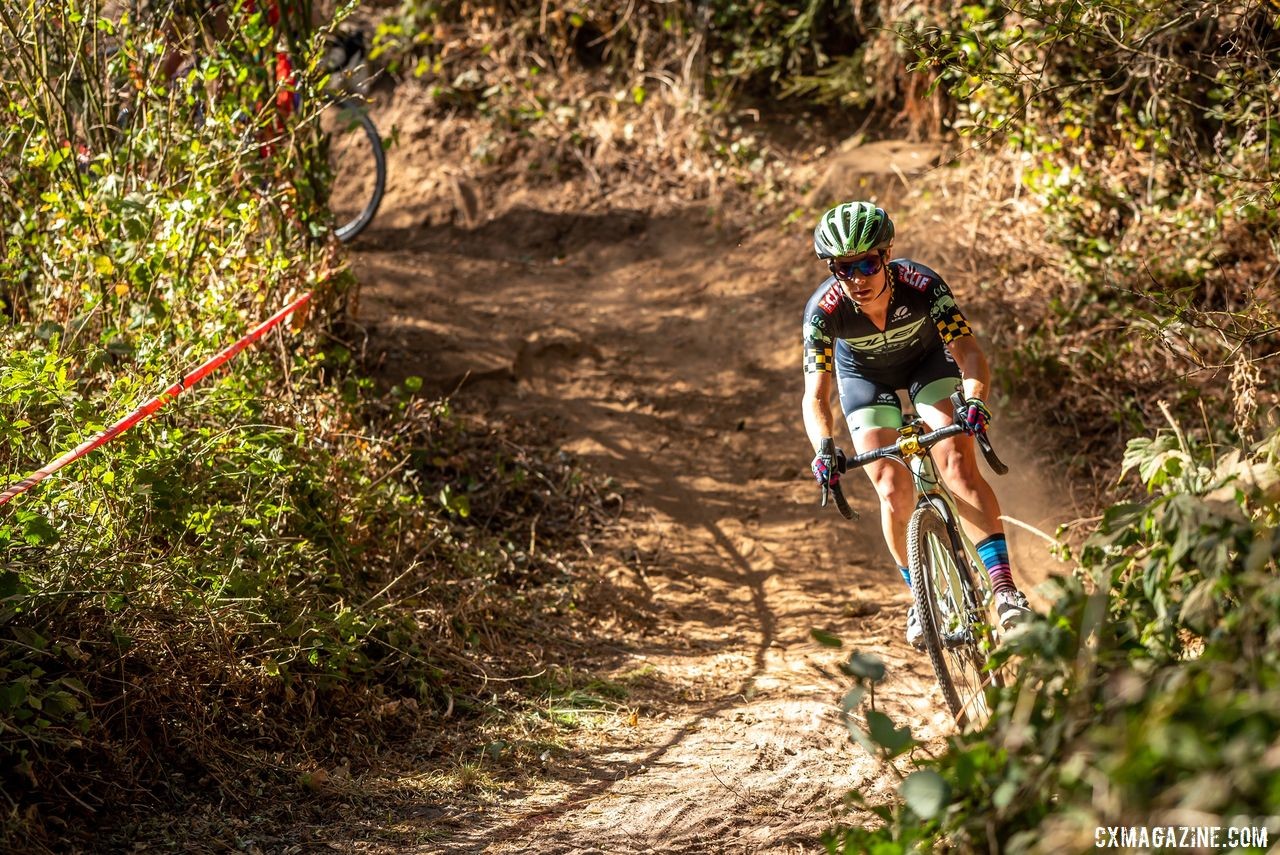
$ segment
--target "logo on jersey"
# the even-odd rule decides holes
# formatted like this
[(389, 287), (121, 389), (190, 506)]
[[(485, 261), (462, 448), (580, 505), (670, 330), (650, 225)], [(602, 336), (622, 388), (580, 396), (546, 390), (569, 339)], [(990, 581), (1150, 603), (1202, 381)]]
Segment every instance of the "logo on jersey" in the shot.
[(907, 264), (903, 264), (899, 269), (899, 279), (906, 284), (918, 291), (925, 291), (929, 284), (931, 277), (927, 274)]
[(910, 312), (910, 308), (907, 306), (900, 306), (893, 314), (891, 320), (896, 321), (908, 316)]
[(881, 353), (899, 350), (910, 345), (917, 338), (928, 318), (921, 318), (913, 323), (872, 335), (843, 339), (853, 349), (867, 353)]
[(805, 338), (810, 341), (826, 344), (830, 344), (832, 340), (826, 331), (826, 321), (823, 315), (817, 314), (811, 316), (805, 329)]
[(841, 296), (840, 290), (837, 285), (832, 285), (824, 295), (819, 303), (819, 306), (825, 314), (829, 315), (834, 312), (840, 302)]
[(953, 297), (949, 294), (941, 294), (934, 300), (930, 306), (930, 314), (935, 319), (939, 319), (958, 313), (958, 305)]

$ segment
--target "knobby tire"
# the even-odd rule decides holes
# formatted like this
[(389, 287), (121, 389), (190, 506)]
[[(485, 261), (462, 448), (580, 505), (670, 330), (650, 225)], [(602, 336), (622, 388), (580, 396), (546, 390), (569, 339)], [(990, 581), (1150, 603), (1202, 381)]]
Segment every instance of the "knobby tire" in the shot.
[[(958, 726), (962, 728), (967, 723), (979, 728), (989, 716), (983, 689), (994, 677), (983, 670), (987, 656), (984, 641), (989, 649), (993, 637), (985, 622), (989, 616), (979, 600), (981, 596), (965, 553), (957, 548), (942, 517), (932, 505), (922, 505), (913, 512), (908, 529), (908, 554), (913, 594), (924, 637), (924, 643), (948, 707)], [(962, 590), (967, 616), (977, 618), (976, 623), (966, 618), (972, 632), (972, 639), (958, 646), (946, 647), (938, 620), (954, 584)], [(939, 584), (945, 584), (946, 588), (940, 592)]]
[(360, 127), (368, 144), (368, 155), (372, 159), (375, 171), (375, 178), (370, 197), (356, 216), (343, 223), (338, 223), (335, 228), (335, 234), (339, 241), (348, 243), (365, 230), (375, 217), (385, 192), (386, 182), (386, 164), (385, 153), (377, 130), (371, 119), (361, 105), (352, 100), (340, 100), (331, 104), (327, 109), (349, 112)]

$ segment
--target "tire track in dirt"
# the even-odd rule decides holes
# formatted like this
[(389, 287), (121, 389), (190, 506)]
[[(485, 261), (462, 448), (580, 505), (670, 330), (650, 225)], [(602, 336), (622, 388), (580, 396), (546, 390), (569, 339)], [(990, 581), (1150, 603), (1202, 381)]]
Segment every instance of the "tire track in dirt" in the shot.
[(890, 673), (877, 707), (925, 737), (942, 734), (947, 720), (927, 662), (900, 639), (908, 595), (884, 553), (868, 488), (852, 490), (863, 519), (853, 526), (816, 507), (799, 410), (798, 312), (815, 281), (803, 246), (767, 231), (736, 240), (695, 212), (647, 218), (631, 211), (567, 215), (515, 208), (474, 230), (437, 227), (375, 230), (355, 260), (362, 283), (361, 318), (372, 324), (389, 379), (415, 374), (515, 417), (552, 421), (570, 450), (593, 470), (616, 478), (632, 505), (628, 513), (638, 562), (610, 567), (611, 580), (640, 590), (659, 620), (662, 645), (640, 635), (614, 640), (667, 682), (669, 697), (648, 699), (646, 715), (627, 734), (605, 736), (541, 784), (457, 825), (425, 851), (466, 852), (797, 852), (822, 851), (818, 839), (851, 786), (873, 801), (886, 798), (897, 782), (843, 734), (837, 708), (849, 682), (837, 670), (846, 652), (821, 648), (808, 633), (819, 626), (884, 659)]

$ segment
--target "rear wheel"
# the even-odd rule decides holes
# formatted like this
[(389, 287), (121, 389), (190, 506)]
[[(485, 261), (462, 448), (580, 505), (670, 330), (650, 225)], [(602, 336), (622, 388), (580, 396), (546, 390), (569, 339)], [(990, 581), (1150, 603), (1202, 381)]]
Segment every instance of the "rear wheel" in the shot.
[(988, 653), (995, 641), (988, 613), (981, 599), (969, 560), (937, 510), (930, 504), (915, 509), (908, 528), (908, 548), (913, 594), (924, 635), (924, 642), (947, 704), (959, 727), (981, 727), (991, 715), (984, 690), (995, 681), (995, 676), (985, 670)]
[(334, 216), (336, 237), (344, 243), (353, 239), (373, 221), (385, 191), (386, 177), (385, 154), (376, 128), (364, 109), (356, 101), (342, 100), (328, 105), (321, 116), (321, 127), (325, 137), (332, 177), (329, 205)]

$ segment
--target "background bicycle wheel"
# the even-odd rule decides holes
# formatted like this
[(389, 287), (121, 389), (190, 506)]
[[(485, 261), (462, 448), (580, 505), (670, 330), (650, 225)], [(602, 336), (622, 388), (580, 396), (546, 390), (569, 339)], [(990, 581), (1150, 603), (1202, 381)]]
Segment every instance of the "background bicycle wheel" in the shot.
[(349, 241), (366, 228), (376, 213), (385, 189), (386, 168), (384, 154), (375, 128), (359, 104), (352, 101), (339, 101), (326, 106), (320, 117), (321, 129), (327, 141), (329, 162), (334, 177), (328, 206), (334, 215), (335, 232), (341, 241)]

